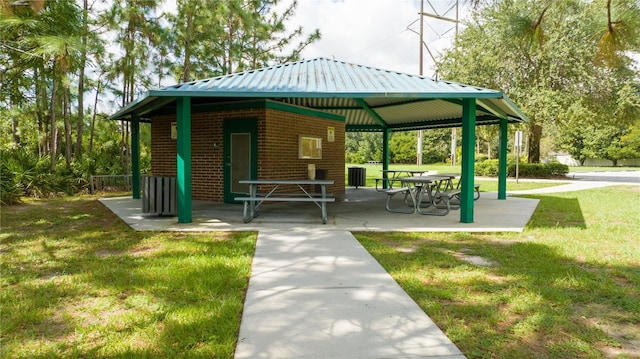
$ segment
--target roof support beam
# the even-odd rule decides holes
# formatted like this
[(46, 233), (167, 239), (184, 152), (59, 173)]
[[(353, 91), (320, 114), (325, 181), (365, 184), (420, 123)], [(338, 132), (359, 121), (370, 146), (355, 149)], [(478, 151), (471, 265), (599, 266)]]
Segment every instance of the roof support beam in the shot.
[(462, 120), (462, 163), (460, 203), (460, 222), (467, 223), (474, 223), (474, 217), (474, 151), (475, 153), (476, 102), (474, 98), (462, 100), (463, 107)]
[(131, 117), (131, 154), (132, 194), (132, 199), (140, 199), (140, 165), (139, 167), (140, 159), (140, 135), (139, 137), (140, 124), (139, 117), (137, 113), (133, 113)]
[(506, 189), (507, 167), (507, 152), (508, 134), (507, 127), (508, 121), (506, 117), (501, 120), (500, 124), (499, 147), (499, 162), (498, 185), (498, 200), (506, 200)]
[(414, 99), (410, 100), (402, 101), (386, 104), (375, 106), (374, 105), (373, 109), (377, 109), (391, 107), (399, 106), (416, 103), (428, 102), (440, 100), (436, 98), (432, 99), (424, 99), (420, 98), (422, 99)]
[(387, 124), (381, 116), (376, 112), (361, 98), (355, 98), (354, 100), (371, 116), (379, 123), (383, 129), (389, 128)]
[[(490, 113), (494, 115), (499, 118), (506, 117), (507, 115), (496, 107), (492, 107), (490, 108), (484, 105), (492, 106), (488, 101), (484, 102), (479, 99), (473, 99), (477, 102), (476, 105), (476, 109), (485, 112)], [(459, 106), (463, 106), (463, 100), (457, 99), (447, 99), (443, 98), (442, 100)]]
[(506, 118), (507, 114), (502, 110), (496, 106), (487, 99), (476, 99), (477, 105), (478, 105), (482, 108), (486, 109), (489, 112), (500, 118)]
[[(382, 134), (383, 136), (382, 162), (383, 178), (388, 178), (388, 173), (390, 158), (389, 143), (391, 130), (385, 128)], [(383, 188), (388, 190), (389, 184), (389, 180), (383, 182)]]
[(143, 116), (148, 113), (153, 111), (156, 109), (161, 108), (177, 100), (175, 97), (159, 97), (161, 98), (156, 98), (149, 102), (141, 105), (136, 111), (139, 116)]
[(177, 111), (176, 115), (177, 127), (177, 185), (178, 223), (190, 223), (192, 220), (192, 187), (191, 144), (191, 97), (179, 97), (177, 100)]

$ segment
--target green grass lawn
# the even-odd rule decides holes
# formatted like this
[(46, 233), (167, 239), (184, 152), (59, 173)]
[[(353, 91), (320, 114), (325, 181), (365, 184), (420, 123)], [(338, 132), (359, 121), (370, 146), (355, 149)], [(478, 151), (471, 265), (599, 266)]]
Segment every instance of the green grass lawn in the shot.
[[(158, 357), (233, 358), (256, 239), (256, 233), (198, 233), (134, 232), (91, 196), (31, 201), (21, 205), (2, 207), (0, 242), (0, 306), (0, 351), (2, 358), (154, 358)], [(383, 233), (355, 233), (358, 239), (469, 358), (640, 358), (640, 244), (638, 240), (640, 193), (639, 187), (620, 187), (529, 197), (541, 199), (537, 210), (523, 233), (491, 234)], [(465, 256), (478, 256), (492, 263), (487, 267), (468, 263)]]
[[(539, 206), (525, 232), (518, 234), (357, 233), (356, 237), (469, 358), (640, 358), (640, 243), (638, 239), (640, 198), (640, 189), (636, 187), (615, 187), (606, 189), (529, 197), (541, 199)], [(489, 262), (490, 266), (475, 265), (464, 259), (477, 256)]]
[(1, 322), (0, 352), (3, 358), (165, 358), (169, 357), (216, 358), (233, 358), (256, 238), (256, 233), (190, 233), (134, 232), (94, 198), (85, 196), (50, 200), (28, 201), (24, 204), (2, 208), (2, 231), (0, 235), (1, 271)]

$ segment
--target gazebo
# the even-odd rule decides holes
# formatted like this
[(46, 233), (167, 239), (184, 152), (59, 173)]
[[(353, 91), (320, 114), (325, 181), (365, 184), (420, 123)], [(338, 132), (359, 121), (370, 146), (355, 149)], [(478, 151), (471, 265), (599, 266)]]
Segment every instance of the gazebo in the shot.
[[(224, 138), (221, 130), (210, 135), (211, 147), (217, 150), (221, 141), (223, 148), (228, 140), (226, 126), (231, 123), (250, 127), (255, 137), (260, 140), (252, 151), (262, 151), (272, 158), (276, 154), (267, 150), (275, 145), (267, 142), (270, 137), (279, 137), (279, 132), (266, 132), (279, 121), (288, 121), (283, 128), (304, 123), (306, 127), (295, 134), (296, 138), (318, 126), (326, 128), (331, 142), (345, 132), (375, 131), (382, 133), (383, 143), (382, 169), (389, 169), (389, 134), (394, 131), (462, 127), (462, 157), (460, 222), (473, 223), (473, 212), (475, 128), (479, 125), (500, 124), (498, 199), (506, 199), (507, 149), (507, 127), (508, 123), (529, 122), (528, 118), (506, 95), (499, 91), (380, 69), (323, 58), (316, 58), (175, 85), (151, 91), (123, 108), (109, 118), (115, 120), (130, 120), (132, 130), (132, 170), (133, 198), (140, 198), (139, 143), (139, 122), (150, 122), (152, 127), (152, 158), (154, 143), (153, 126), (173, 125), (171, 135), (175, 137), (175, 168), (170, 169), (177, 175), (178, 223), (191, 223), (192, 177), (192, 119), (199, 121), (197, 130), (223, 126), (216, 113), (222, 113), (227, 119), (236, 117), (227, 111), (233, 110), (245, 117), (252, 116), (257, 119), (255, 123), (240, 119), (224, 122)], [(258, 164), (254, 162), (249, 173), (256, 177)], [(223, 167), (227, 164), (221, 155), (215, 167)], [(208, 115), (193, 116), (204, 112)]]

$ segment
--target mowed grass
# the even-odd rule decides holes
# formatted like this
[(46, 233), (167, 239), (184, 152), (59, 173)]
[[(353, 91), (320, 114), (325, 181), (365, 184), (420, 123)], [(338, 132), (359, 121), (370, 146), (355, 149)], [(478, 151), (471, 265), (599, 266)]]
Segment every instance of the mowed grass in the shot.
[[(7, 358), (171, 358), (231, 358), (234, 352), (256, 238), (256, 233), (189, 233), (134, 232), (95, 199), (87, 196), (26, 202), (26, 204), (1, 208), (0, 353)], [(639, 187), (618, 186), (604, 189), (535, 196), (541, 202), (524, 233), (496, 234), (396, 233), (356, 233), (358, 239), (469, 358), (640, 358), (640, 243), (638, 239), (640, 196)], [(468, 258), (488, 261), (489, 267), (468, 262)]]
[(523, 233), (487, 234), (386, 233), (357, 233), (356, 237), (469, 358), (640, 358), (640, 187), (620, 187), (527, 197), (540, 199), (540, 203), (532, 219)]
[(189, 233), (134, 232), (93, 197), (84, 196), (49, 200), (28, 201), (24, 204), (2, 208), (2, 230), (0, 235), (1, 273), (0, 352), (3, 358), (54, 358), (58, 357), (109, 358), (233, 358), (256, 239), (256, 233)]

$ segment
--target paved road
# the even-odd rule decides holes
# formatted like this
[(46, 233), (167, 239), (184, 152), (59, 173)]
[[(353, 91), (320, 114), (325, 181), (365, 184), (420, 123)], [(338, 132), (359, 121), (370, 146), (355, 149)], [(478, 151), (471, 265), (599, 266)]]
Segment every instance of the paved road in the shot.
[(640, 171), (594, 171), (592, 172), (570, 172), (567, 177), (574, 180), (589, 181), (602, 181), (606, 182), (627, 183), (631, 183), (640, 184)]
[(547, 180), (521, 179), (521, 181), (534, 181), (566, 183), (556, 186), (528, 190), (512, 191), (507, 191), (508, 194), (532, 194), (557, 193), (606, 187), (614, 185), (626, 184), (631, 185), (640, 185), (640, 171), (618, 171), (606, 172), (572, 172), (567, 175), (567, 180)]

